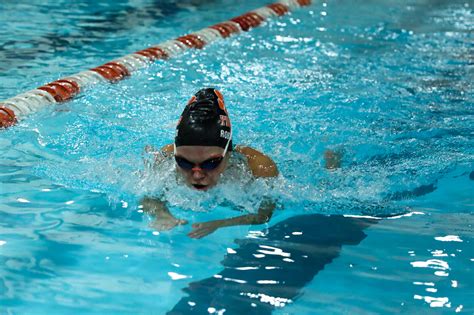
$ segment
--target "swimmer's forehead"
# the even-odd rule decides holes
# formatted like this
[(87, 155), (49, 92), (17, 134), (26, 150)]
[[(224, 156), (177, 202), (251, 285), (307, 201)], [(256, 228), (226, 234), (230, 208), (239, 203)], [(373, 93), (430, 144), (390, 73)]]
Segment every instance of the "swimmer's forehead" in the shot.
[(200, 157), (205, 156), (209, 156), (209, 157), (223, 154), (224, 148), (217, 146), (210, 146), (184, 145), (176, 148), (176, 154), (180, 156), (198, 156)]

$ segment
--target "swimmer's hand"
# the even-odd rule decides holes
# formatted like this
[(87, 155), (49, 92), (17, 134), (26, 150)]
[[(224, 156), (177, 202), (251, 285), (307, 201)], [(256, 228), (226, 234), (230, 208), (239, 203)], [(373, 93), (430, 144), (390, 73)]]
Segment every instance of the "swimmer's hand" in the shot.
[(188, 221), (182, 219), (178, 219), (172, 215), (166, 206), (166, 204), (160, 200), (148, 197), (145, 197), (142, 201), (143, 209), (148, 213), (155, 216), (156, 219), (149, 225), (157, 231), (165, 231), (170, 230), (175, 227), (179, 225), (184, 225), (188, 223)]

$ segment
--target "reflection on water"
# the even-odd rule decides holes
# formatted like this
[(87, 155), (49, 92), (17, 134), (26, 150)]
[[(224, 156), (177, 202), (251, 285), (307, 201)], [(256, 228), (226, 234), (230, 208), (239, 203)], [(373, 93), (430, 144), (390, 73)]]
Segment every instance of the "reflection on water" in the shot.
[[(449, 257), (456, 257), (456, 254), (462, 251), (458, 249), (453, 252), (453, 246), (445, 246), (448, 248), (433, 250), (431, 252), (433, 258), (422, 261), (413, 261), (409, 263), (415, 268), (426, 268), (428, 272), (430, 269), (434, 276), (438, 277), (435, 281), (429, 282), (413, 281), (414, 286), (419, 286), (425, 289), (424, 293), (419, 292), (412, 297), (416, 300), (421, 300), (429, 304), (430, 308), (451, 308), (454, 306), (449, 297), (441, 296), (446, 290), (444, 289), (447, 285), (453, 288), (458, 288), (458, 280), (451, 275), (450, 274), (452, 270), (448, 261)], [(445, 236), (438, 236), (434, 237), (435, 240), (441, 242), (451, 242), (460, 243), (464, 241), (457, 235), (447, 235)], [(456, 312), (463, 310), (463, 305), (457, 305)], [(411, 252), (410, 256), (414, 257), (416, 256), (415, 252)]]
[[(22, 10), (30, 10), (38, 12), (33, 20), (26, 20), (19, 24), (19, 20), (10, 21), (6, 14), (16, 15), (19, 6), (4, 4), (2, 8), (7, 19), (5, 22), (11, 22), (12, 34), (5, 34), (0, 49), (0, 60), (9, 60), (4, 63), (0, 62), (0, 71), (4, 72), (15, 67), (22, 67), (23, 64), (35, 59), (51, 58), (50, 54), (59, 55), (69, 51), (84, 53), (84, 48), (94, 47), (97, 43), (126, 32), (128, 34), (137, 28), (145, 28), (154, 27), (164, 22), (183, 10), (195, 10), (197, 6), (211, 3), (215, 0), (196, 1), (189, 0), (178, 3), (171, 1), (144, 1), (142, 3), (131, 3), (127, 1), (116, 1), (112, 4), (104, 3), (98, 6), (82, 1), (71, 3), (65, 3), (57, 2), (43, 5), (39, 8), (37, 4), (24, 4)], [(28, 26), (32, 31), (27, 35), (11, 36)], [(38, 23), (44, 24), (44, 28), (38, 29)], [(67, 29), (62, 28), (65, 23)], [(66, 4), (67, 10), (63, 9)]]

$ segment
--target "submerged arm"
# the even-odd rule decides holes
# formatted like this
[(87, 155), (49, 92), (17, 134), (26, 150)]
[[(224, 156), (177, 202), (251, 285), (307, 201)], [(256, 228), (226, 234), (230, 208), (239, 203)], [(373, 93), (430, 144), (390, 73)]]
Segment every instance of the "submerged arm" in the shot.
[(187, 224), (187, 220), (178, 219), (172, 215), (168, 208), (164, 202), (158, 199), (148, 197), (144, 197), (141, 202), (142, 205), (145, 212), (153, 216), (154, 216), (155, 220), (150, 224), (154, 229), (160, 231), (164, 231), (169, 230), (178, 225), (182, 225)]
[[(187, 221), (175, 218), (171, 213), (166, 205), (166, 203), (159, 199), (150, 197), (145, 197), (141, 200), (141, 204), (145, 212), (155, 217), (155, 219), (151, 225), (154, 228), (159, 231), (163, 231), (171, 229), (177, 225), (187, 224)], [(151, 153), (154, 157), (153, 162), (151, 166), (153, 167), (158, 165), (171, 156), (173, 152), (173, 146), (174, 145), (170, 144), (163, 147), (158, 152), (153, 146), (146, 146), (144, 150), (147, 153)], [(150, 166), (146, 159), (145, 161), (145, 167)]]
[[(248, 214), (231, 218), (193, 224), (193, 230), (188, 235), (193, 238), (201, 238), (213, 232), (219, 228), (223, 227), (239, 225), (256, 225), (268, 222), (272, 216), (276, 204), (270, 200), (264, 200), (256, 214)], [(247, 158), (248, 165), (254, 177), (261, 177), (265, 178), (278, 176), (278, 168), (272, 159), (266, 155), (252, 148), (244, 146), (236, 146), (235, 151), (243, 155)]]
[[(256, 225), (265, 223), (269, 221), (275, 208), (275, 203), (269, 200), (265, 200), (260, 207), (256, 214), (248, 214), (231, 218), (193, 224), (193, 230), (188, 235), (192, 238), (201, 238), (213, 232), (219, 228), (223, 227), (239, 225)], [(265, 178), (278, 176), (278, 168), (272, 159), (266, 155), (252, 148), (244, 146), (236, 146), (235, 151), (244, 155), (247, 159), (248, 165), (254, 177), (261, 177)]]
[(269, 221), (272, 216), (274, 210), (276, 206), (274, 202), (269, 200), (265, 200), (262, 204), (256, 214), (248, 214), (231, 218), (211, 221), (202, 223), (196, 223), (192, 225), (193, 229), (188, 235), (192, 238), (201, 238), (213, 232), (219, 228), (224, 227), (240, 225), (254, 225), (263, 224)]

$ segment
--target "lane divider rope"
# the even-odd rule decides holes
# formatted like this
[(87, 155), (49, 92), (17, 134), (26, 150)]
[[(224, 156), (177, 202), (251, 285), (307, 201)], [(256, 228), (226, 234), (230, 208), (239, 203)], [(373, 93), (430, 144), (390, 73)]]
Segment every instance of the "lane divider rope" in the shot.
[(281, 0), (241, 15), (224, 22), (219, 23), (190, 34), (185, 35), (116, 59), (102, 65), (49, 83), (30, 91), (25, 92), (16, 96), (0, 102), (0, 128), (6, 128), (14, 125), (22, 118), (48, 105), (67, 101), (73, 98), (85, 88), (104, 82), (117, 82), (129, 76), (135, 71), (146, 67), (152, 62), (159, 60), (164, 60), (180, 54), (189, 49), (200, 49), (211, 43), (241, 32), (245, 32), (260, 25), (267, 19), (284, 15), (296, 8), (311, 5), (312, 0)]

